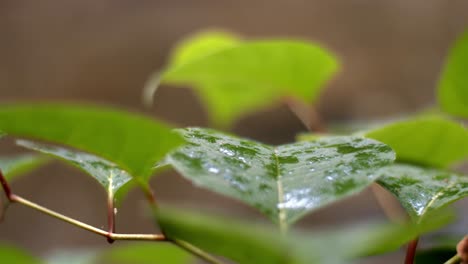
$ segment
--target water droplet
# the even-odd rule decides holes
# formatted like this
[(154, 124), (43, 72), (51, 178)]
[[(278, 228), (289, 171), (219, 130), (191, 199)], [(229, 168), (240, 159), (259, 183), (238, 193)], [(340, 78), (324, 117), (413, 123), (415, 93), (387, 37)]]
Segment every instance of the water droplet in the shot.
[(209, 169), (208, 167), (208, 171), (215, 174), (219, 173), (220, 170), (218, 168), (214, 167), (210, 167)]

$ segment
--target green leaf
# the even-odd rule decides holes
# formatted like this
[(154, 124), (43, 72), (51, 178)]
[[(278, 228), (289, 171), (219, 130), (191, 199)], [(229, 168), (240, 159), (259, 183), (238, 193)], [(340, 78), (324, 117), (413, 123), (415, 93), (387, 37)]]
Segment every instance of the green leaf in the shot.
[(181, 141), (177, 135), (171, 132), (167, 126), (159, 122), (143, 116), (109, 108), (85, 105), (43, 104), (14, 104), (12, 105), (0, 105), (0, 130), (14, 136), (45, 140), (67, 145), (102, 157), (118, 165), (132, 175), (141, 183), (145, 184), (148, 178), (152, 174), (154, 165), (170, 150), (177, 146)]
[(426, 117), (419, 117), (392, 123), (365, 133), (366, 137), (372, 138), (382, 142), (390, 146), (396, 152), (398, 161), (406, 162), (438, 167), (446, 167), (467, 157), (468, 153), (468, 132), (461, 124), (442, 117), (434, 116), (428, 116)]
[(158, 222), (168, 237), (172, 239), (182, 239), (206, 251), (228, 258), (241, 264), (246, 263), (279, 263), (283, 264), (290, 263), (298, 264), (329, 263), (349, 263), (353, 259), (368, 255), (393, 251), (421, 234), (435, 230), (453, 220), (453, 215), (438, 212), (435, 216), (419, 224), (371, 224), (355, 226), (344, 228), (335, 228), (331, 231), (303, 232), (291, 232), (287, 236), (283, 236), (270, 227), (243, 221), (212, 216), (203, 214), (164, 208), (157, 215)]
[(378, 168), (390, 164), (394, 158), (394, 152), (387, 146), (373, 140), (355, 137), (338, 137), (322, 138), (312, 142), (303, 142), (275, 147), (266, 145), (260, 143), (223, 134), (212, 130), (196, 128), (179, 130), (188, 144), (172, 152), (166, 161), (185, 177), (197, 185), (240, 200), (260, 210), (283, 228), (311, 211), (359, 192), (371, 184), (377, 178), (374, 173)]
[(168, 263), (173, 264), (186, 264), (193, 263), (194, 257), (181, 249), (173, 245), (160, 243), (158, 244), (149, 244), (137, 243), (123, 246), (119, 246), (106, 251), (99, 256), (100, 263), (138, 264), (164, 264)]
[(41, 155), (25, 154), (19, 154), (21, 155), (9, 156), (0, 156), (0, 168), (6, 179), (10, 181), (22, 174), (26, 173), (35, 169), (46, 163), (48, 159)]
[(2, 263), (28, 264), (37, 264), (41, 263), (41, 261), (32, 256), (25, 252), (15, 247), (8, 245), (2, 243), (1, 245), (0, 243), (0, 259)]
[(121, 245), (102, 250), (90, 249), (91, 250), (83, 249), (58, 250), (46, 258), (46, 264), (70, 264), (74, 263), (79, 264), (96, 264), (101, 263), (112, 264), (164, 264), (168, 263), (173, 264), (188, 264), (193, 262), (194, 257), (174, 245), (158, 243), (130, 243), (132, 244)]
[[(108, 194), (110, 199), (113, 199), (118, 191), (123, 190), (128, 190), (128, 188), (122, 188), (132, 180), (132, 178), (127, 172), (111, 162), (93, 155), (60, 147), (42, 144), (24, 140), (18, 140), (17, 144), (26, 148), (40, 152), (49, 155), (67, 162), (80, 169), (91, 176), (99, 182)], [(117, 196), (122, 197), (122, 193)]]
[(468, 118), (468, 76), (465, 71), (468, 67), (468, 32), (465, 32), (457, 41), (448, 56), (438, 87), (438, 98), (441, 108), (448, 113), (458, 116)]
[(412, 218), (419, 221), (428, 214), (458, 200), (468, 196), (468, 177), (463, 176), (442, 170), (425, 168), (409, 165), (399, 164), (395, 164), (381, 169), (376, 173), (380, 176), (378, 183), (395, 195), (400, 202)]
[(217, 125), (225, 126), (242, 116), (267, 107), (277, 102), (284, 97), (292, 97), (306, 103), (313, 103), (317, 99), (323, 85), (337, 70), (338, 64), (335, 58), (328, 52), (312, 43), (298, 41), (275, 39), (269, 40), (241, 41), (232, 36), (211, 32), (190, 39), (177, 48), (173, 55), (173, 62), (162, 75), (162, 83), (181, 85), (192, 85), (196, 90), (207, 108), (211, 120)]

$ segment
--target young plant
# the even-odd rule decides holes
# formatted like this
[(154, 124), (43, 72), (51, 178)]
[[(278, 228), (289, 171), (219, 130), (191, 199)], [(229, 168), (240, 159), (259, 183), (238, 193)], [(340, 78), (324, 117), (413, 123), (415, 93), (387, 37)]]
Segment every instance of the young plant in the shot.
[[(331, 53), (312, 43), (285, 39), (259, 40), (245, 40), (225, 32), (207, 32), (190, 37), (177, 47), (166, 69), (154, 75), (145, 89), (145, 99), (149, 103), (159, 83), (191, 85), (207, 107), (210, 120), (218, 127), (228, 128), (238, 118), (278, 103), (286, 103), (313, 132), (321, 132), (299, 137), (298, 142), (277, 146), (272, 146), (208, 128), (180, 128), (174, 130), (162, 122), (137, 114), (104, 107), (50, 103), (21, 103), (0, 105), (0, 130), (9, 136), (18, 138), (17, 145), (35, 152), (27, 155), (0, 158), (0, 180), (8, 203), (21, 204), (106, 238), (109, 243), (119, 240), (150, 241), (154, 243), (117, 246), (109, 250), (92, 250), (83, 252), (65, 251), (43, 260), (37, 259), (8, 246), (0, 246), (0, 261), (20, 263), (67, 263), (71, 259), (86, 263), (188, 263), (196, 256), (208, 263), (224, 263), (223, 258), (240, 263), (276, 263), (280, 264), (347, 263), (369, 256), (393, 251), (408, 243), (406, 263), (427, 263), (427, 250), (417, 257), (418, 237), (425, 233), (437, 230), (451, 221), (454, 215), (444, 207), (468, 195), (468, 178), (451, 170), (453, 165), (466, 159), (468, 155), (468, 130), (457, 121), (442, 114), (420, 115), (367, 130), (339, 136), (325, 129), (313, 107), (327, 81), (337, 72), (339, 63)], [(29, 171), (53, 159), (57, 159), (76, 167), (97, 180), (107, 193), (107, 228), (103, 230), (66, 216), (21, 197), (12, 190), (8, 183), (21, 173)], [(197, 186), (241, 201), (257, 209), (273, 222), (274, 226), (191, 212), (158, 204), (148, 180), (162, 166), (169, 166)], [(398, 215), (398, 221), (387, 223), (370, 223), (324, 231), (299, 231), (292, 225), (306, 214), (356, 194), (376, 183), (392, 193), (407, 212), (409, 217)], [(468, 35), (464, 35), (452, 50), (439, 85), (439, 94), (442, 110), (461, 117), (468, 117), (468, 77), (462, 73), (468, 62)], [(151, 220), (163, 231), (159, 234), (121, 234), (115, 228), (115, 209), (132, 187), (139, 187), (145, 194), (153, 214)], [(461, 241), (455, 254), (455, 243), (450, 244), (453, 256), (443, 259), (450, 263), (466, 262), (466, 239)]]

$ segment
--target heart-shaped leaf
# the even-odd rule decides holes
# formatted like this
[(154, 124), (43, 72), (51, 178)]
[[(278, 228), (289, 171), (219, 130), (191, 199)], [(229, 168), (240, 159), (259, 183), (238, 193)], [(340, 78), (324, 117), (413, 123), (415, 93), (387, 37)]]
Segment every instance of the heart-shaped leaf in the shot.
[[(241, 116), (269, 106), (284, 97), (288, 96), (307, 103), (313, 103), (320, 93), (322, 86), (337, 70), (338, 64), (330, 53), (312, 43), (288, 40), (281, 40), (241, 41), (235, 37), (230, 35), (211, 32), (192, 37), (177, 48), (172, 56), (173, 61), (161, 75), (161, 82), (171, 84), (188, 84), (194, 87), (207, 107), (211, 119), (215, 124), (224, 126), (228, 125)], [(196, 50), (201, 52), (196, 54)]]
[(381, 176), (377, 182), (396, 196), (396, 197), (414, 220), (419, 221), (429, 213), (465, 197), (468, 195), (468, 177), (445, 171), (436, 169), (423, 168), (417, 166), (401, 164), (395, 164), (380, 169), (376, 174)]
[(460, 161), (468, 156), (468, 132), (461, 124), (445, 118), (436, 116), (426, 116), (424, 117), (418, 117), (389, 124), (373, 130), (365, 132), (365, 136), (371, 138), (375, 139), (388, 145), (396, 152), (398, 161), (420, 164), (438, 167), (446, 167), (456, 162)]
[(142, 184), (146, 184), (148, 177), (152, 174), (154, 165), (169, 151), (181, 143), (180, 137), (172, 132), (166, 125), (143, 116), (109, 108), (90, 106), (85, 106), (54, 104), (14, 104), (12, 105), (0, 105), (0, 130), (14, 136), (27, 137), (50, 141), (71, 146), (81, 150), (101, 156), (125, 169)]
[(41, 155), (25, 154), (19, 154), (21, 155), (7, 156), (0, 156), (0, 168), (3, 174), (8, 181), (10, 181), (22, 174), (26, 173), (35, 169), (46, 163), (48, 160), (45, 156)]
[(448, 113), (458, 116), (468, 118), (468, 74), (465, 72), (468, 67), (468, 32), (465, 32), (458, 40), (450, 52), (438, 86), (438, 98), (441, 108)]
[(348, 263), (353, 259), (374, 254), (393, 251), (421, 234), (435, 230), (453, 220), (453, 215), (438, 212), (434, 217), (419, 224), (375, 224), (362, 225), (345, 228), (336, 228), (332, 231), (322, 231), (306, 233), (291, 232), (287, 235), (283, 236), (270, 227), (243, 221), (212, 216), (204, 214), (190, 212), (164, 208), (157, 216), (158, 221), (167, 236), (172, 239), (182, 239), (206, 251), (226, 257), (239, 263), (279, 263), (283, 264)]
[[(132, 178), (127, 172), (116, 165), (106, 160), (90, 154), (60, 147), (42, 144), (24, 140), (18, 140), (17, 144), (26, 148), (46, 154), (65, 161), (75, 166), (90, 175), (100, 183), (107, 193), (110, 199), (114, 199), (117, 193), (123, 190), (128, 190), (128, 188), (122, 188), (132, 180)], [(120, 198), (125, 194), (120, 192), (117, 196)]]
[(330, 203), (357, 193), (364, 189), (378, 178), (374, 173), (378, 168), (390, 164), (395, 158), (392, 150), (387, 146), (373, 140), (356, 137), (339, 137), (323, 138), (310, 142), (302, 142), (275, 147), (266, 145), (256, 142), (231, 136), (207, 129), (191, 128), (179, 131), (188, 143), (170, 154), (166, 161), (185, 177), (200, 186), (231, 197), (236, 198), (258, 209), (284, 228), (307, 213)]

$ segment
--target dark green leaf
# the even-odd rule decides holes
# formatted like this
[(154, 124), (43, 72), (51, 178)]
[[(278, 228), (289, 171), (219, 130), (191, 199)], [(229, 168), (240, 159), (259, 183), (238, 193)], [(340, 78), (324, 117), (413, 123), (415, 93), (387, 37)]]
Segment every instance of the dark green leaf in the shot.
[(7, 180), (11, 181), (16, 177), (24, 173), (26, 173), (35, 169), (47, 162), (48, 159), (44, 156), (40, 155), (26, 154), (20, 154), (22, 155), (6, 156), (0, 156), (0, 168)]
[(324, 84), (337, 70), (338, 64), (331, 54), (314, 44), (300, 41), (280, 40), (241, 41), (232, 36), (218, 33), (205, 33), (198, 37), (191, 38), (176, 49), (173, 62), (161, 76), (164, 83), (193, 85), (206, 105), (212, 121), (219, 125), (228, 125), (241, 116), (266, 107), (286, 96), (292, 97), (307, 103), (313, 103), (319, 95)]
[[(87, 153), (76, 151), (60, 147), (42, 144), (24, 140), (18, 140), (17, 144), (24, 147), (61, 159), (77, 167), (93, 177), (99, 182), (108, 194), (111, 199), (113, 199), (118, 191), (133, 179), (128, 173), (109, 161)], [(127, 187), (122, 189), (127, 190)], [(121, 197), (123, 194), (119, 194)]]
[(161, 123), (143, 116), (113, 109), (101, 107), (54, 104), (13, 104), (13, 105), (0, 105), (0, 130), (14, 136), (27, 137), (55, 142), (71, 146), (103, 157), (121, 167), (141, 182), (145, 183), (148, 177), (152, 174), (154, 165), (170, 150), (180, 143), (179, 137), (170, 131), (170, 129)]
[(188, 143), (170, 154), (167, 159), (168, 163), (184, 176), (198, 185), (228, 196), (239, 199), (255, 207), (279, 224), (283, 228), (311, 211), (359, 192), (371, 184), (377, 178), (374, 173), (378, 168), (390, 164), (394, 158), (394, 153), (388, 146), (372, 140), (356, 137), (336, 137), (324, 138), (311, 142), (303, 142), (275, 147), (223, 134), (212, 130), (196, 128), (190, 128), (183, 130), (179, 130)]
[(283, 236), (270, 227), (249, 222), (235, 220), (231, 218), (227, 219), (213, 216), (164, 209), (157, 216), (158, 221), (166, 234), (173, 239), (182, 239), (206, 251), (226, 257), (239, 263), (279, 263), (283, 264), (290, 263), (298, 264), (329, 263), (349, 263), (352, 259), (373, 254), (379, 254), (395, 250), (409, 241), (421, 234), (435, 230), (453, 220), (453, 215), (438, 212), (433, 218), (428, 219), (419, 224), (372, 224), (356, 226), (345, 228), (335, 228), (331, 231), (303, 232), (291, 232), (287, 236)]
[(416, 166), (400, 164), (395, 164), (380, 169), (376, 174), (381, 176), (378, 181), (382, 186), (394, 194), (413, 219), (418, 221), (427, 214), (445, 206), (468, 195), (468, 177), (463, 176), (441, 170), (424, 168)]
[(396, 152), (398, 161), (420, 164), (438, 167), (445, 167), (463, 159), (468, 156), (468, 131), (459, 123), (440, 117), (432, 116), (426, 117), (419, 117), (389, 124), (385, 126), (366, 132), (366, 137), (372, 138), (382, 142), (390, 146)]
[(0, 244), (0, 259), (1, 263), (5, 263), (5, 264), (9, 263), (20, 264), (37, 264), (41, 263), (41, 261), (32, 256), (25, 252), (9, 245), (4, 244)]
[(458, 116), (468, 118), (468, 75), (466, 71), (468, 67), (468, 32), (465, 32), (458, 40), (450, 52), (438, 86), (438, 99), (442, 109), (448, 113)]

